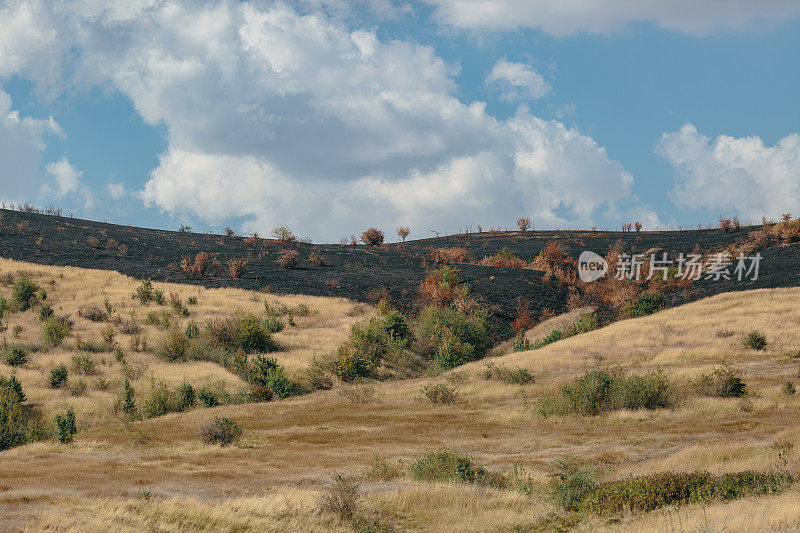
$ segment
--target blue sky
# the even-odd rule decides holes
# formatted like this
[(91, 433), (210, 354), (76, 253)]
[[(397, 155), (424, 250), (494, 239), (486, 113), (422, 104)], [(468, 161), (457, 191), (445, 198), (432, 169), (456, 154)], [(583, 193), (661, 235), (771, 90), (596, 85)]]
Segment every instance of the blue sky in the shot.
[(689, 227), (713, 222), (722, 215), (752, 220), (800, 211), (800, 153), (797, 52), (800, 41), (800, 8), (781, 0), (760, 3), (712, 1), (702, 5), (682, 0), (670, 4), (642, 2), (635, 14), (620, 0), (602, 0), (597, 6), (560, 10), (557, 0), (485, 0), (430, 0), (419, 2), (313, 0), (289, 3), (266, 1), (158, 2), (0, 1), (0, 156), (0, 200), (60, 205), (80, 217), (171, 229), (185, 223), (200, 231), (218, 231), (228, 224), (240, 231), (265, 233), (283, 222), (317, 241), (334, 241), (375, 224), (391, 234), (398, 225), (409, 225), (417, 238), (470, 226), (512, 226), (518, 216), (529, 215), (538, 228), (585, 227), (618, 228), (623, 221), (640, 220), (648, 227)]

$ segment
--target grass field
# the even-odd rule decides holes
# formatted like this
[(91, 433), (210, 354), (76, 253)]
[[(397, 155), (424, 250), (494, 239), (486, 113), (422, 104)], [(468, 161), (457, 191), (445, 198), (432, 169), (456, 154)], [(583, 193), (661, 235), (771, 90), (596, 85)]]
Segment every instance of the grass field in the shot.
[[(785, 382), (798, 382), (799, 358), (800, 289), (775, 289), (725, 294), (559, 341), (537, 350), (514, 353), (490, 359), (495, 366), (528, 369), (535, 379), (522, 385), (484, 378), (487, 360), (470, 363), (440, 375), (417, 379), (353, 384), (275, 402), (218, 406), (133, 422), (123, 421), (112, 412), (114, 387), (77, 396), (47, 387), (47, 369), (58, 361), (69, 363), (74, 352), (69, 338), (63, 347), (30, 355), (29, 363), (16, 369), (0, 364), (0, 375), (17, 374), (29, 399), (49, 414), (72, 404), (82, 429), (70, 445), (41, 441), (0, 453), (0, 530), (67, 531), (254, 531), (319, 530), (544, 531), (556, 529), (646, 531), (794, 531), (800, 528), (800, 492), (796, 485), (783, 494), (665, 508), (647, 513), (629, 513), (612, 519), (561, 510), (548, 495), (554, 460), (574, 455), (599, 482), (655, 473), (705, 470), (717, 474), (744, 470), (800, 473), (800, 452), (793, 447), (800, 437), (800, 396), (783, 392)], [(317, 311), (274, 336), (285, 349), (275, 354), (290, 373), (298, 372), (315, 356), (331, 352), (346, 338), (350, 325), (375, 312), (345, 300), (282, 296), (227, 289), (212, 290), (176, 285), (158, 285), (166, 291), (199, 298), (184, 321), (201, 320), (237, 309), (262, 312), (264, 303), (306, 304)], [(591, 369), (612, 369), (638, 375), (660, 368), (680, 393), (673, 408), (650, 410), (614, 410), (595, 416), (541, 416), (537, 403)], [(75, 332), (85, 338), (96, 338), (102, 325), (76, 318), (78, 305), (101, 305), (107, 296), (123, 317), (134, 311), (140, 322), (150, 309), (129, 298), (138, 281), (108, 272), (37, 266), (0, 260), (0, 273), (24, 271), (48, 290), (48, 303), (76, 319)], [(524, 489), (414, 480), (407, 467), (424, 452), (444, 449), (467, 454), (487, 469), (517, 481)], [(149, 353), (127, 353), (128, 363), (144, 367), (134, 386), (145, 390), (152, 379), (181, 383), (223, 379), (231, 389), (241, 385), (238, 377), (212, 362), (166, 363)], [(335, 472), (360, 484), (360, 520), (341, 520), (318, 505)], [(743, 398), (704, 397), (695, 392), (696, 379), (726, 363), (741, 374), (749, 393)], [(231, 417), (244, 429), (239, 443), (223, 448), (201, 442), (197, 429), (213, 416)], [(36, 342), (40, 328), (35, 313), (11, 313), (5, 335), (10, 342)], [(421, 387), (438, 383), (455, 389), (455, 402), (437, 405), (423, 398)], [(121, 369), (111, 353), (96, 353), (100, 376), (119, 382)], [(767, 338), (766, 350), (747, 349), (740, 340), (750, 330), (760, 330)], [(156, 326), (143, 325), (148, 336), (161, 335)], [(534, 337), (543, 335), (555, 323), (540, 325)], [(11, 339), (15, 324), (24, 327), (17, 341)], [(11, 287), (0, 287), (6, 298)]]

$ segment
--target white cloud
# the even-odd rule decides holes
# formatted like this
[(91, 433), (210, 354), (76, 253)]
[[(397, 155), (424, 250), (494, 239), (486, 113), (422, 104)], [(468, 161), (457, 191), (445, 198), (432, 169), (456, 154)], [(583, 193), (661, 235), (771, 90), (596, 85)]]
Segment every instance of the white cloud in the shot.
[[(60, 84), (111, 86), (128, 97), (146, 122), (166, 126), (168, 146), (139, 196), (147, 205), (221, 222), (228, 217), (249, 217), (248, 229), (264, 232), (280, 221), (294, 223), (299, 231), (332, 240), (370, 223), (390, 228), (400, 224), (433, 225), (445, 232), (463, 224), (504, 225), (521, 212), (534, 216), (538, 225), (589, 223), (629, 200), (632, 177), (591, 138), (557, 122), (540, 120), (523, 108), (509, 120), (499, 120), (487, 113), (482, 102), (463, 103), (456, 97), (455, 68), (437, 56), (432, 48), (401, 40), (380, 40), (374, 31), (349, 29), (343, 22), (316, 11), (300, 12), (283, 3), (219, 1), (201, 4), (167, 1), (139, 4), (129, 8), (86, 0), (76, 4), (17, 3), (37, 7), (41, 35), (54, 35), (49, 48), (32, 47), (21, 61), (10, 67), (49, 90), (62, 73), (70, 73)], [(510, 63), (498, 71), (498, 79), (516, 91), (538, 94), (545, 90), (529, 67)], [(40, 63), (53, 68), (26, 69)], [(52, 64), (59, 53), (63, 64)]]
[(39, 167), (47, 135), (61, 133), (58, 124), (51, 118), (45, 120), (28, 117), (21, 117), (17, 111), (13, 110), (11, 97), (0, 89), (0, 169), (0, 193), (2, 201), (11, 202), (29, 201), (32, 195), (37, 194), (41, 184)]
[(762, 216), (775, 217), (785, 212), (794, 212), (800, 204), (800, 135), (794, 134), (784, 137), (775, 146), (766, 146), (759, 137), (735, 138), (725, 135), (712, 139), (699, 133), (693, 124), (685, 124), (679, 131), (663, 134), (655, 150), (670, 163), (675, 170), (676, 180), (673, 195), (677, 203), (696, 209), (709, 209), (718, 210), (712, 215), (736, 212), (744, 219), (759, 220)]
[(80, 186), (80, 179), (82, 172), (69, 163), (65, 155), (60, 161), (47, 164), (45, 169), (48, 174), (55, 179), (57, 186), (56, 195), (60, 198), (66, 195), (77, 191)]
[(119, 200), (126, 196), (128, 193), (123, 183), (113, 182), (108, 182), (106, 185), (106, 191), (110, 197), (114, 200)]
[(487, 85), (497, 85), (501, 91), (501, 99), (508, 101), (520, 99), (539, 99), (546, 95), (551, 88), (540, 74), (524, 63), (509, 62), (505, 59), (501, 59), (495, 64), (486, 80)]
[(651, 23), (670, 30), (700, 35), (722, 30), (739, 31), (756, 26), (774, 25), (800, 16), (800, 5), (794, 0), (634, 0), (423, 0), (435, 7), (435, 16), (444, 23), (468, 30), (511, 30), (524, 27), (539, 29), (548, 34), (562, 36), (583, 32), (606, 33), (620, 30), (633, 23)]

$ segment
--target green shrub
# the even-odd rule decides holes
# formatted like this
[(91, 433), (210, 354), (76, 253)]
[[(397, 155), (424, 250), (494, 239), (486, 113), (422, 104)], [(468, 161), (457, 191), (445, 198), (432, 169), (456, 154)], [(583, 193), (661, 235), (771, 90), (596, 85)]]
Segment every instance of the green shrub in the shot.
[(185, 381), (176, 391), (176, 406), (178, 411), (185, 411), (193, 408), (197, 400), (195, 391), (191, 384)]
[(725, 398), (742, 397), (747, 394), (747, 387), (740, 374), (735, 370), (728, 366), (724, 366), (715, 370), (709, 375), (701, 375), (696, 382), (696, 387), (699, 394), (704, 396)]
[(765, 335), (757, 330), (753, 330), (743, 337), (742, 342), (744, 346), (750, 349), (757, 350), (765, 350), (767, 345), (767, 340)]
[(70, 383), (68, 390), (69, 394), (73, 396), (81, 396), (85, 394), (88, 387), (86, 381), (82, 379)]
[(72, 356), (72, 368), (77, 374), (88, 375), (95, 375), (98, 373), (94, 359), (88, 354), (76, 354)]
[(125, 379), (123, 383), (123, 387), (117, 399), (116, 406), (117, 410), (128, 416), (130, 418), (134, 418), (137, 411), (135, 401), (135, 392), (128, 379)]
[(197, 399), (201, 402), (204, 407), (213, 407), (221, 405), (221, 400), (219, 395), (216, 391), (209, 387), (203, 386), (197, 393)]
[(150, 279), (145, 279), (138, 288), (137, 287), (132, 295), (132, 298), (137, 299), (143, 304), (147, 304), (152, 301), (162, 305), (164, 302), (164, 297), (163, 292), (159, 289), (154, 288)]
[(9, 308), (8, 302), (7, 301), (4, 297), (0, 296), (0, 319), (4, 318), (5, 314), (8, 312)]
[(275, 358), (258, 355), (253, 358), (248, 379), (251, 385), (251, 393), (254, 401), (270, 401), (273, 397), (284, 398), (299, 394), (299, 388), (286, 377), (283, 368), (279, 366)]
[(457, 389), (442, 383), (430, 384), (422, 386), (420, 390), (423, 398), (434, 404), (450, 404), (456, 401), (457, 397)]
[(601, 515), (619, 515), (627, 511), (646, 512), (669, 505), (680, 505), (694, 503), (707, 503), (720, 500), (731, 500), (744, 497), (771, 494), (779, 494), (796, 482), (790, 474), (766, 473), (747, 471), (714, 476), (707, 472), (701, 472), (679, 473), (667, 472), (632, 478), (601, 484), (588, 494), (583, 502), (582, 508), (589, 512)]
[(41, 324), (41, 332), (43, 340), (48, 344), (52, 346), (59, 346), (67, 336), (71, 335), (73, 324), (68, 316), (54, 316), (45, 319)]
[(163, 381), (162, 382), (152, 383), (149, 395), (143, 401), (141, 407), (141, 416), (145, 419), (153, 418), (165, 415), (169, 413), (177, 411), (175, 397)]
[(12, 344), (4, 347), (2, 351), (3, 357), (3, 361), (10, 366), (21, 366), (28, 362), (28, 352), (24, 347)]
[(483, 310), (468, 314), (452, 307), (429, 306), (424, 309), (418, 318), (416, 336), (418, 340), (418, 348), (421, 354), (436, 360), (444, 368), (449, 368), (484, 357), (491, 345), (488, 322), (488, 316)]
[(631, 302), (622, 307), (622, 316), (628, 318), (635, 318), (650, 315), (665, 308), (665, 300), (663, 294), (658, 292), (644, 292)]
[(12, 302), (17, 309), (24, 312), (32, 307), (38, 301), (38, 292), (41, 290), (38, 284), (37, 284), (26, 277), (20, 277), (14, 284), (12, 290)]
[(60, 364), (50, 370), (50, 387), (56, 389), (54, 388), (59, 388), (65, 385), (67, 381), (68, 377), (68, 372), (67, 368), (64, 364)]
[(534, 347), (533, 343), (525, 336), (524, 332), (520, 331), (514, 339), (512, 346), (514, 352), (518, 352), (527, 351), (533, 349)]
[(43, 304), (39, 309), (39, 321), (43, 321), (50, 318), (54, 316), (54, 311), (52, 307), (48, 304)]
[(57, 428), (57, 433), (56, 435), (59, 442), (63, 444), (67, 444), (72, 442), (77, 431), (75, 416), (73, 409), (70, 406), (63, 415), (60, 414), (56, 416), (54, 420)]
[(572, 336), (592, 331), (598, 329), (600, 326), (597, 317), (594, 313), (587, 313), (577, 318), (570, 326), (567, 331), (567, 336)]
[(532, 349), (539, 349), (550, 344), (566, 338), (566, 336), (562, 330), (554, 329), (550, 333), (540, 340), (533, 343)]
[(581, 502), (595, 487), (594, 477), (593, 473), (582, 468), (575, 458), (567, 457), (554, 462), (555, 471), (549, 475), (550, 479), (549, 497), (559, 507), (566, 511), (578, 511), (581, 507)]
[(498, 366), (491, 362), (486, 364), (483, 375), (484, 379), (501, 381), (511, 384), (527, 384), (534, 381), (534, 377), (528, 369), (517, 367), (513, 368), (508, 368), (502, 365)]
[(353, 346), (346, 345), (339, 348), (337, 352), (337, 356), (334, 362), (334, 374), (343, 381), (348, 382), (361, 378), (367, 378), (371, 376), (377, 366), (378, 361), (363, 354), (358, 352)]
[(206, 332), (217, 344), (230, 351), (243, 350), (247, 353), (264, 352), (274, 351), (277, 347), (271, 337), (269, 329), (261, 319), (251, 313), (236, 312), (232, 315), (224, 318), (217, 318), (210, 321), (206, 324)]
[(641, 375), (626, 376), (620, 373), (615, 374), (607, 371), (595, 370), (587, 373), (562, 388), (560, 397), (545, 397), (540, 400), (538, 410), (543, 417), (570, 414), (594, 416), (606, 411), (622, 409), (654, 409), (672, 407), (677, 403), (678, 395), (675, 387), (660, 370)]
[(395, 341), (406, 339), (410, 331), (405, 316), (396, 309), (391, 309), (382, 318), (384, 331), (389, 338)]
[(186, 360), (189, 347), (189, 340), (184, 333), (176, 326), (169, 329), (162, 337), (157, 345), (156, 352), (158, 356), (167, 361), (172, 362)]
[(6, 387), (10, 389), (13, 393), (17, 403), (21, 404), (26, 401), (26, 397), (22, 389), (21, 384), (15, 375), (8, 378), (4, 378), (1, 374), (0, 376), (0, 387)]
[(25, 396), (18, 381), (13, 377), (6, 379), (0, 376), (0, 451), (23, 445), (31, 440), (29, 430), (38, 422), (30, 417), (29, 411), (25, 410), (21, 405), (25, 400)]
[(473, 462), (470, 457), (445, 450), (428, 452), (414, 461), (409, 467), (409, 472), (412, 478), (420, 481), (480, 484), (501, 488), (505, 485), (505, 480), (501, 475), (490, 473), (482, 466)]
[(93, 322), (102, 322), (106, 321), (110, 317), (106, 310), (96, 305), (91, 305), (89, 306), (83, 306), (79, 307), (78, 314), (80, 317), (84, 318)]
[(791, 381), (786, 381), (782, 386), (781, 391), (783, 394), (788, 395), (793, 395), (796, 393), (796, 389), (794, 385)]
[(238, 424), (233, 419), (222, 417), (215, 417), (202, 426), (199, 431), (201, 438), (205, 443), (218, 445), (224, 447), (231, 444), (240, 438), (242, 431)]

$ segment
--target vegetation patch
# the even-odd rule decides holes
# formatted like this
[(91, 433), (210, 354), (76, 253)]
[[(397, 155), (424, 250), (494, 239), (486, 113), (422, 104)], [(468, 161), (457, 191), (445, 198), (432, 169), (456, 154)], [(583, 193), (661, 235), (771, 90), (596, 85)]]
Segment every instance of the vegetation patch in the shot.
[(465, 483), (491, 486), (497, 488), (505, 488), (508, 482), (502, 475), (490, 472), (484, 467), (476, 463), (468, 456), (445, 450), (428, 452), (414, 461), (409, 467), (409, 472), (412, 478), (421, 481), (453, 483)]

